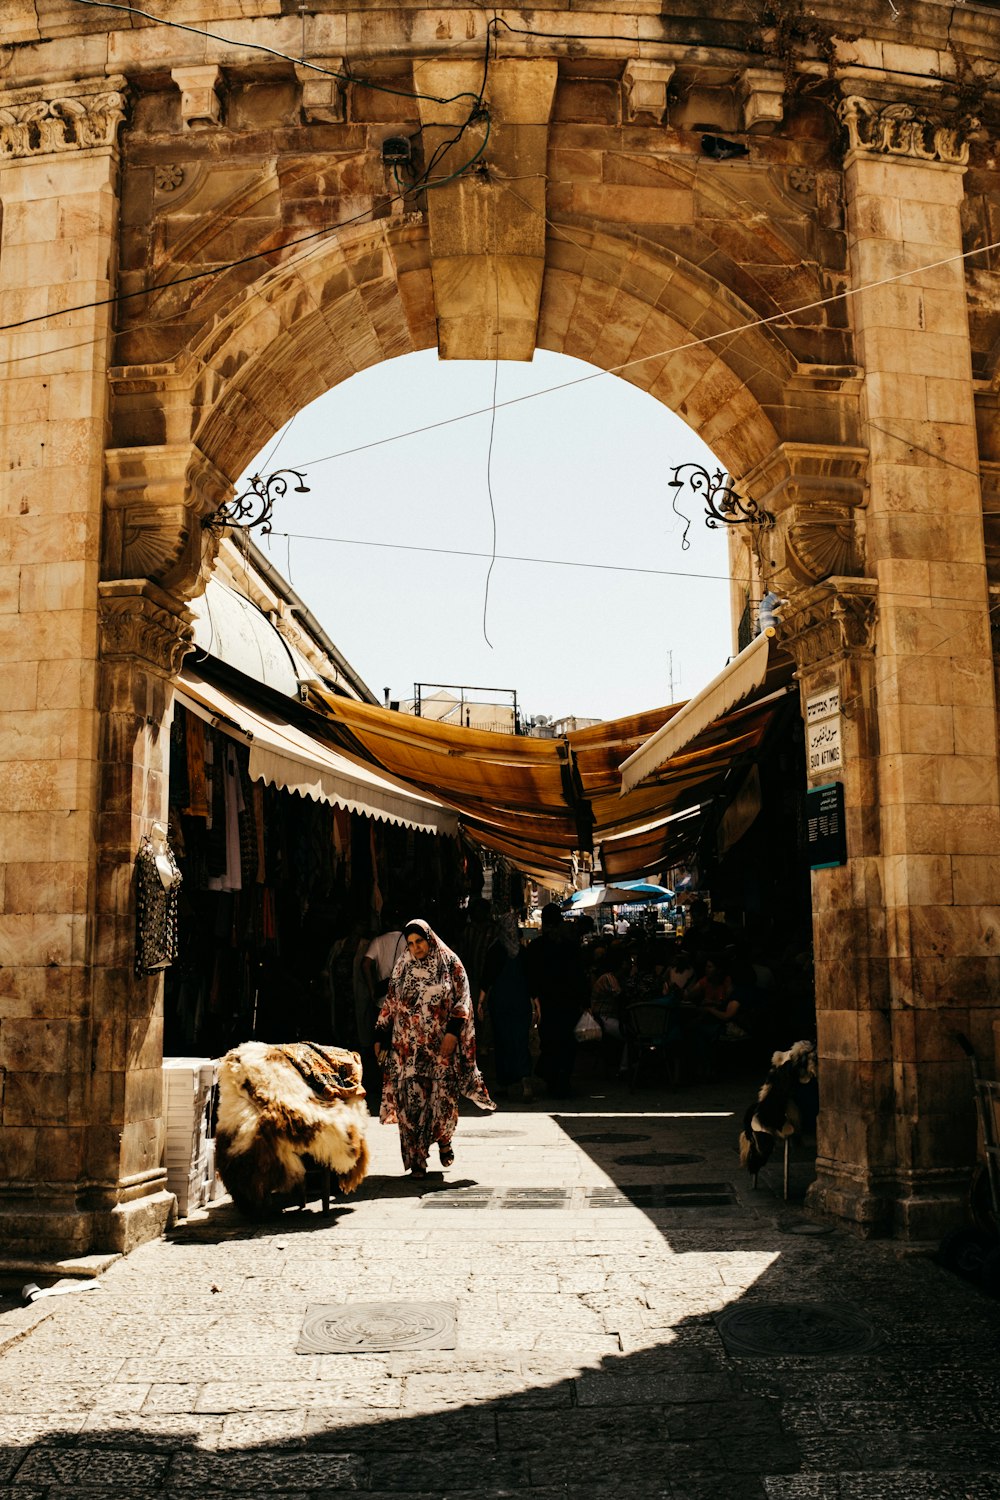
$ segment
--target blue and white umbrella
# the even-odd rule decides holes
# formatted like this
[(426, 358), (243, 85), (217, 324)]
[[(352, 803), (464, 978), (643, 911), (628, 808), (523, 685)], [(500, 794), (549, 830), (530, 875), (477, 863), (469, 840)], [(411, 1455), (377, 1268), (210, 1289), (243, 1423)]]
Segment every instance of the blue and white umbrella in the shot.
[(653, 883), (639, 880), (620, 883), (608, 886), (594, 886), (574, 893), (563, 905), (564, 910), (581, 911), (605, 905), (650, 904), (664, 903), (672, 899), (674, 893), (670, 889)]

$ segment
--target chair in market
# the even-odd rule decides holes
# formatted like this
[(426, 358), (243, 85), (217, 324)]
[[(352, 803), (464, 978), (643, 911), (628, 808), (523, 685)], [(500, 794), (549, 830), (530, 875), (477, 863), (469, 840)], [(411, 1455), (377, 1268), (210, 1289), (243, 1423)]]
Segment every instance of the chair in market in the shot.
[(643, 1072), (653, 1065), (666, 1068), (669, 1083), (676, 1083), (678, 1074), (678, 1046), (676, 1036), (676, 1019), (668, 1007), (652, 1002), (640, 1002), (628, 1006), (624, 1014), (624, 1029), (627, 1046), (629, 1088), (635, 1089)]

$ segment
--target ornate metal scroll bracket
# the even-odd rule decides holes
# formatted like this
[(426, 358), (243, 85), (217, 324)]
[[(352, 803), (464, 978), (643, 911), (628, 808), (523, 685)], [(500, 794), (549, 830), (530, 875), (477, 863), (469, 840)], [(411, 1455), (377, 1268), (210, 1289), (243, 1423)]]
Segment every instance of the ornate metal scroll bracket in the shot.
[(203, 527), (217, 532), (229, 527), (245, 530), (259, 529), (262, 534), (270, 533), (273, 505), (286, 494), (289, 488), (289, 475), (298, 481), (292, 492), (302, 494), (311, 492), (300, 471), (285, 468), (266, 476), (251, 475), (248, 489), (226, 502), (202, 521)]
[[(686, 485), (705, 502), (705, 524), (714, 530), (720, 526), (747, 526), (767, 530), (775, 525), (775, 516), (752, 499), (740, 495), (734, 487), (731, 477), (719, 468), (713, 474), (697, 463), (689, 462), (674, 466), (670, 487), (675, 491), (672, 501), (672, 509), (686, 523), (681, 542), (682, 551), (690, 548), (689, 533), (692, 522), (678, 507), (677, 503), (680, 493)], [(680, 477), (684, 471), (691, 471), (687, 479)]]

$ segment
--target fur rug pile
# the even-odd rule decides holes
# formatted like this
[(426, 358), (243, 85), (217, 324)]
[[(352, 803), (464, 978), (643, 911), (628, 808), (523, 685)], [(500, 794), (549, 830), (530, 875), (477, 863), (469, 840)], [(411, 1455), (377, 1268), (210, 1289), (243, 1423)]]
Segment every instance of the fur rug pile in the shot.
[(805, 1084), (817, 1078), (817, 1063), (814, 1043), (800, 1040), (785, 1052), (774, 1052), (770, 1070), (754, 1104), (749, 1106), (745, 1114), (740, 1139), (740, 1157), (742, 1165), (756, 1181), (757, 1174), (770, 1158), (776, 1140), (799, 1135), (802, 1124), (799, 1108), (795, 1098), (796, 1086)]
[(365, 1132), (368, 1118), (358, 1053), (304, 1042), (280, 1045), (250, 1041), (233, 1049), (222, 1058), (219, 1071), (219, 1108), (216, 1143), (217, 1170), (239, 1210), (252, 1215), (267, 1211), (274, 1195), (293, 1195), (303, 1191), (307, 1159), (332, 1171), (344, 1192), (356, 1190), (367, 1174), (369, 1155)]

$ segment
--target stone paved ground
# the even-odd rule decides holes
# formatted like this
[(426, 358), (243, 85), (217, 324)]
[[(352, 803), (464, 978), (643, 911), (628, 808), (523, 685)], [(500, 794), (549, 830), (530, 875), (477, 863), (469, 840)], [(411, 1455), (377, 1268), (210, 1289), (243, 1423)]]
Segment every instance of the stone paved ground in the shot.
[[(1000, 1496), (1000, 1307), (923, 1259), (899, 1258), (890, 1245), (859, 1243), (841, 1232), (802, 1236), (802, 1210), (782, 1203), (777, 1169), (755, 1194), (742, 1178), (733, 1146), (747, 1085), (665, 1094), (593, 1084), (557, 1118), (540, 1107), (462, 1119), (455, 1168), (418, 1186), (401, 1177), (395, 1131), (373, 1123), (374, 1171), (361, 1195), (322, 1217), (317, 1203), (261, 1227), (242, 1224), (227, 1203), (111, 1267), (95, 1290), (0, 1316), (0, 1500), (144, 1500), (150, 1496), (430, 1496), (474, 1500), (523, 1492), (533, 1500), (616, 1496), (654, 1500), (979, 1500)], [(296, 1355), (295, 1348), (308, 1303), (446, 1301), (457, 1305), (456, 1349), (390, 1354)], [(787, 1315), (779, 1328), (793, 1353), (742, 1355), (724, 1343), (717, 1315), (776, 1303), (831, 1304), (863, 1316), (871, 1348), (832, 1356), (794, 1352), (802, 1320)], [(649, 1153), (692, 1156), (688, 1163), (621, 1163), (618, 1158)], [(580, 1135), (641, 1135), (640, 1141), (579, 1141)], [(470, 1197), (451, 1206), (440, 1193), (466, 1184)]]

